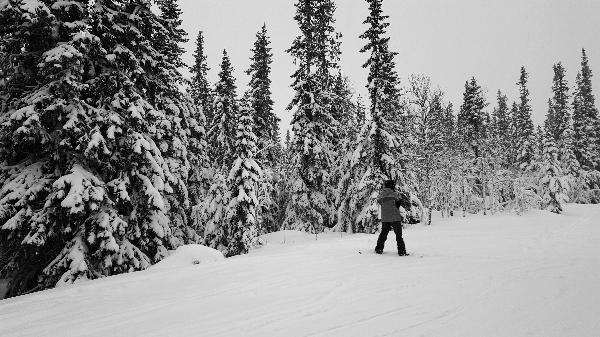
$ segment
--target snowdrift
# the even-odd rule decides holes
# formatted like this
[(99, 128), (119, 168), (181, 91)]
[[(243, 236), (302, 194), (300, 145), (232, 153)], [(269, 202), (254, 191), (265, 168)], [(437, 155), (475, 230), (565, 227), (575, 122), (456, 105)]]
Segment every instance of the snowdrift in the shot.
[(185, 245), (180, 247), (160, 262), (151, 267), (150, 270), (161, 270), (173, 268), (190, 267), (196, 265), (203, 265), (207, 263), (211, 263), (221, 261), (225, 259), (224, 255), (219, 251), (202, 245), (193, 244), (189, 245)]

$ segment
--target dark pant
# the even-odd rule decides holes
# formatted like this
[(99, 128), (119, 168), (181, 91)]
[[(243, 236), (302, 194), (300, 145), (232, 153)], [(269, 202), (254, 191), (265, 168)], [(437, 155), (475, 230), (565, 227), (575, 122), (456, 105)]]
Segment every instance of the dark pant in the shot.
[(406, 250), (404, 241), (402, 237), (402, 229), (401, 222), (383, 222), (382, 225), (382, 230), (377, 241), (377, 245), (375, 249), (378, 252), (383, 252), (384, 246), (387, 239), (388, 234), (392, 228), (396, 236), (397, 249), (399, 254), (405, 254)]

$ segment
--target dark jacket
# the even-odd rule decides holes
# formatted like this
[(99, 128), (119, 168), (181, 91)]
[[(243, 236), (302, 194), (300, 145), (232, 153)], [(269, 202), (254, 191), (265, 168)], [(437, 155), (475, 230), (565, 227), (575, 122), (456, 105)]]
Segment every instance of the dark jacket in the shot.
[(400, 222), (402, 219), (402, 217), (398, 207), (400, 203), (401, 197), (399, 193), (391, 189), (387, 188), (383, 188), (379, 193), (378, 198), (378, 202), (381, 206), (381, 222)]

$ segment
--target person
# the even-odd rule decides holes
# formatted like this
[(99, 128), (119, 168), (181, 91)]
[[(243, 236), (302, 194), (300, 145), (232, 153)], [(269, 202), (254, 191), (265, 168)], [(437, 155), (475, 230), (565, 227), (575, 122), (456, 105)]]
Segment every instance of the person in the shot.
[(402, 217), (399, 208), (401, 201), (401, 196), (395, 189), (395, 182), (392, 180), (386, 180), (383, 185), (383, 187), (380, 191), (377, 200), (381, 207), (381, 213), (382, 229), (378, 239), (375, 251), (378, 254), (382, 254), (387, 237), (392, 228), (395, 234), (398, 252), (398, 255), (403, 256), (408, 255), (406, 251), (405, 244), (402, 235)]

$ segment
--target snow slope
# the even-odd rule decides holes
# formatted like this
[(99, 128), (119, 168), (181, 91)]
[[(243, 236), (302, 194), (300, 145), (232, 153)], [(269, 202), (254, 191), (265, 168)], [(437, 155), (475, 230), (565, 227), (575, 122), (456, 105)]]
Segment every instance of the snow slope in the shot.
[[(600, 206), (570, 205), (563, 216), (537, 211), (521, 216), (476, 216), (435, 221), (432, 227), (415, 226), (404, 231), (410, 257), (399, 257), (392, 251), (393, 233), (389, 236), (386, 253), (382, 257), (371, 253), (375, 236), (329, 234), (318, 237), (295, 232), (274, 233), (265, 238), (267, 245), (247, 255), (212, 263), (146, 271), (104, 279), (7, 300), (0, 301), (0, 336), (254, 336), (544, 336), (563, 336), (591, 337), (600, 336)], [(357, 254), (361, 248), (369, 253)]]

